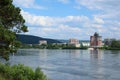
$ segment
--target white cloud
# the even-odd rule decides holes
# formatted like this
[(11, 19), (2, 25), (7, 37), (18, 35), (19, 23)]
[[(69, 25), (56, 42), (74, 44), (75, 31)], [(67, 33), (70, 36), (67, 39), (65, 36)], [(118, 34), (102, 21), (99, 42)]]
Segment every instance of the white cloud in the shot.
[(45, 9), (45, 7), (38, 5), (35, 3), (35, 0), (12, 0), (14, 1), (14, 5), (15, 4), (18, 6), (25, 8), (30, 8), (41, 9)]
[(95, 23), (100, 24), (104, 24), (105, 23), (103, 19), (95, 16), (94, 19)]
[(81, 23), (85, 22), (89, 20), (88, 17), (84, 16), (71, 16), (61, 17), (57, 17), (43, 16), (37, 16), (33, 14), (27, 13), (29, 12), (21, 11), (21, 13), (25, 19), (28, 24), (33, 25), (46, 27), (53, 26), (57, 26), (61, 24), (72, 22), (73, 23)]
[(81, 34), (77, 34), (80, 33), (81, 33), (81, 29), (77, 27), (73, 27), (66, 25), (59, 25), (59, 26), (54, 28), (52, 27), (29, 27), (29, 31), (31, 31), (26, 34), (32, 34), (37, 36), (50, 38), (61, 39), (77, 38), (79, 39)]
[[(97, 31), (101, 33), (104, 37), (109, 37), (120, 38), (120, 36), (117, 34), (120, 34), (120, 10), (119, 11), (120, 7), (120, 0), (75, 0), (77, 5), (76, 7), (75, 5), (76, 9), (80, 10), (78, 9), (82, 9), (82, 7), (88, 8), (89, 10), (93, 12), (93, 14), (91, 16), (94, 18), (90, 20), (92, 21), (90, 23), (90, 21), (86, 23), (85, 24), (87, 28), (88, 30), (89, 28), (89, 32), (92, 32)], [(91, 26), (88, 26), (89, 25)], [(115, 36), (116, 35), (118, 36)]]
[[(42, 16), (40, 16), (28, 13), (29, 12), (21, 11), (22, 14), (25, 19), (27, 24), (32, 27), (29, 27), (29, 32), (30, 30), (29, 34), (31, 34), (43, 37), (64, 39), (64, 38), (67, 39), (72, 38), (85, 39), (89, 39), (90, 34), (91, 35), (93, 35), (94, 32), (98, 32), (105, 38), (110, 37), (108, 36), (115, 37), (117, 36), (112, 36), (116, 34), (117, 35), (120, 31), (119, 26), (120, 28), (120, 21), (118, 21), (104, 20), (102, 17), (98, 16), (93, 16), (93, 18), (92, 19), (87, 17), (88, 16), (72, 16), (58, 17)], [(116, 37), (119, 38), (120, 38), (120, 37)]]
[(85, 6), (90, 9), (103, 9), (99, 6), (101, 2), (103, 2), (103, 0), (75, 0), (79, 7), (81, 6)]
[[(114, 6), (114, 8), (119, 9), (118, 6), (119, 8), (120, 4), (119, 6), (120, 0), (75, 0), (78, 5), (81, 6), (85, 6), (90, 9), (97, 9), (102, 10), (106, 9), (111, 10)], [(116, 6), (117, 6), (117, 7), (116, 8)]]
[(83, 6), (93, 11), (95, 10), (99, 10), (100, 12), (99, 11), (99, 16), (100, 16), (104, 18), (116, 18), (120, 17), (119, 13), (120, 15), (120, 9), (119, 11), (120, 7), (120, 4), (119, 6), (120, 0), (75, 0), (78, 7), (82, 7)]

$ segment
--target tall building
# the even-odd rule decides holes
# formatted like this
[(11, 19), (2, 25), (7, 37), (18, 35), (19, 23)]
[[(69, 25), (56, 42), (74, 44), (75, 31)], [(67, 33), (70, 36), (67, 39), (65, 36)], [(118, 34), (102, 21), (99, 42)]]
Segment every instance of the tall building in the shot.
[(71, 38), (73, 39), (69, 39), (69, 45), (75, 46), (76, 47), (80, 47), (80, 45), (79, 40), (75, 39)]
[(93, 36), (90, 36), (90, 46), (93, 47), (91, 46), (96, 47), (101, 47), (102, 45), (102, 36), (99, 36), (99, 35), (96, 31)]

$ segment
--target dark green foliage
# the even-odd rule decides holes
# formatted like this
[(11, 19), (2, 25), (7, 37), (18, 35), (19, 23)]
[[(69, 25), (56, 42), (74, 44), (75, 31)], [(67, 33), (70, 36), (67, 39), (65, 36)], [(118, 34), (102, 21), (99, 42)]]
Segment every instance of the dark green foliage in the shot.
[(39, 41), (42, 40), (46, 40), (48, 44), (53, 43), (59, 43), (61, 42), (54, 39), (49, 39), (35, 36), (31, 35), (24, 35), (20, 34), (18, 35), (17, 36), (17, 40), (24, 44), (39, 44)]
[(0, 63), (0, 75), (2, 76), (7, 80), (48, 80), (41, 70), (42, 69), (38, 68), (34, 71), (30, 68), (23, 65), (19, 65), (21, 64), (12, 66), (8, 65), (5, 65)]
[(24, 44), (19, 48), (26, 49), (33, 48), (37, 49), (35, 48), (40, 49), (87, 49), (89, 48), (85, 46), (77, 47), (71, 45), (65, 44), (54, 44), (40, 45), (32, 45)]
[[(46, 48), (49, 49), (60, 49), (61, 47), (61, 45), (53, 44), (50, 44), (46, 45)], [(45, 47), (45, 46), (44, 45), (44, 47)]]
[(109, 46), (104, 45), (103, 49), (112, 50), (120, 50), (120, 41), (116, 40), (113, 40)]
[(46, 80), (46, 77), (43, 72), (42, 73), (40, 68), (36, 68), (34, 78), (36, 80)]
[(25, 21), (21, 15), (20, 12), (21, 11), (20, 8), (16, 7), (12, 4), (12, 0), (0, 0), (0, 54), (4, 59), (8, 60), (9, 58), (9, 53), (16, 52), (17, 46), (18, 48), (20, 43), (17, 41), (16, 40), (16, 33), (25, 32), (29, 31), (27, 30), (27, 26), (25, 26)]
[(120, 50), (120, 41), (114, 40), (113, 40), (111, 44), (111, 48), (119, 48)]

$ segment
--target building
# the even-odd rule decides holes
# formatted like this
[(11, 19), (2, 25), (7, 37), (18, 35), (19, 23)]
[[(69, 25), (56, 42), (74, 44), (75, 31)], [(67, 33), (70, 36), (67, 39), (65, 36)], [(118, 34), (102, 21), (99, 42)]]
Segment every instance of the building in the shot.
[(106, 38), (108, 39), (104, 39), (104, 45), (109, 46), (111, 45), (112, 41), (117, 40), (113, 38), (109, 39), (111, 38)]
[(79, 44), (79, 40), (75, 39), (71, 38), (73, 39), (69, 39), (69, 44)]
[(93, 36), (90, 36), (90, 46), (93, 47), (102, 47), (102, 36), (98, 36), (100, 35), (96, 32), (95, 33)]
[(88, 47), (90, 46), (90, 42), (84, 42), (86, 41), (82, 42), (81, 41), (81, 45)]
[(47, 45), (47, 41), (45, 40), (40, 40), (39, 43), (39, 45), (43, 45), (43, 44)]
[(69, 43), (68, 44), (76, 47), (80, 47), (80, 45), (79, 40), (75, 39), (71, 38), (73, 39), (69, 39)]

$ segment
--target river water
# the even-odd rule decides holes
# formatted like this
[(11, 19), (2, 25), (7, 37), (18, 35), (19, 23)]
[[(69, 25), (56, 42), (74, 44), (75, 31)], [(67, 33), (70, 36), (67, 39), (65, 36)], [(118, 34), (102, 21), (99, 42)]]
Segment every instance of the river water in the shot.
[(34, 69), (38, 67), (42, 68), (42, 70), (47, 76), (50, 80), (120, 80), (120, 51), (116, 51), (102, 50), (49, 50), (45, 49), (41, 50), (37, 49), (22, 49), (18, 51), (17, 54), (11, 55), (10, 58), (9, 63), (12, 64), (24, 64), (24, 65), (32, 67)]

